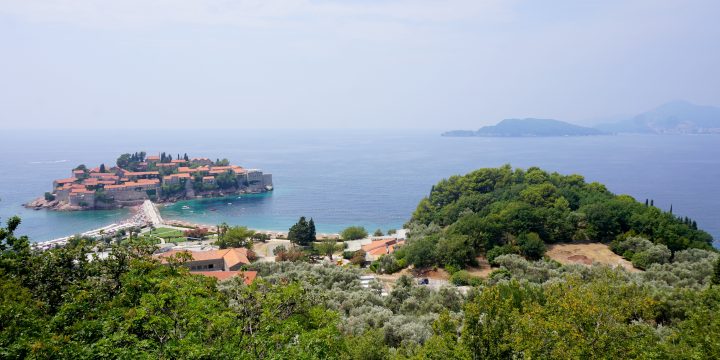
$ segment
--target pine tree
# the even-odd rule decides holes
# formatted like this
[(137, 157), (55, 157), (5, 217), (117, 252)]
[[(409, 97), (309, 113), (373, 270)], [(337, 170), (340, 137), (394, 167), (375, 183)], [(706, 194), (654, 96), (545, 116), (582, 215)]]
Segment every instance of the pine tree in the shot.
[(307, 246), (316, 240), (315, 231), (315, 226), (312, 218), (309, 223), (303, 215), (297, 223), (292, 226), (289, 230), (288, 239), (300, 246)]

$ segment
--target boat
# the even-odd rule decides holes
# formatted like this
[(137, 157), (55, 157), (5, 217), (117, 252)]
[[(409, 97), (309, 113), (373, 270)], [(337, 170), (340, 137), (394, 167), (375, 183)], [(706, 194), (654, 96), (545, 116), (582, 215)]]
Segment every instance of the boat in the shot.
[(190, 209), (190, 207), (186, 205), (182, 206), (182, 210), (183, 209), (185, 210)]

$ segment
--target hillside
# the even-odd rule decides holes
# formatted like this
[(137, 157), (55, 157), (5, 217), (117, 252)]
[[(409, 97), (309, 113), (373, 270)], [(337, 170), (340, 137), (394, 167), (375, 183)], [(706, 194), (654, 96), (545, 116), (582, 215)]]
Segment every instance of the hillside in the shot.
[(675, 134), (697, 134), (720, 133), (720, 108), (709, 106), (702, 106), (683, 101), (677, 101), (664, 104), (656, 108), (640, 114), (630, 119), (612, 123), (598, 125), (596, 128), (606, 132), (621, 133)]
[(558, 136), (577, 136), (600, 135), (604, 133), (601, 130), (576, 125), (557, 120), (549, 119), (541, 119), (528, 118), (524, 119), (506, 119), (495, 125), (491, 126), (485, 126), (476, 131), (458, 130), (450, 131), (442, 134), (443, 136), (454, 137), (466, 137), (470, 136), (493, 137), (535, 137)]
[(421, 200), (409, 223), (410, 237), (407, 244), (394, 254), (399, 263), (424, 267), (436, 265), (460, 268), (474, 264), (477, 254), (484, 254), (491, 263), (496, 257), (506, 254), (518, 254), (532, 260), (543, 258), (547, 244), (579, 241), (611, 243), (611, 249), (633, 262), (636, 267), (645, 268), (653, 263), (667, 261), (672, 252), (693, 248), (711, 249), (712, 237), (707, 233), (698, 229), (694, 221), (659, 209), (647, 203), (641, 203), (629, 196), (612, 194), (602, 183), (587, 183), (581, 175), (563, 175), (544, 171), (538, 168), (514, 169), (508, 166), (480, 169), (463, 176), (453, 176), (434, 185), (429, 196)]

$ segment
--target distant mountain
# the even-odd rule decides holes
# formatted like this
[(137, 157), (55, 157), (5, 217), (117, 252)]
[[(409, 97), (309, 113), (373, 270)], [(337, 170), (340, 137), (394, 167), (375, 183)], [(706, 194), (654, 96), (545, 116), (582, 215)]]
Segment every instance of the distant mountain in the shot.
[(600, 135), (604, 134), (602, 130), (580, 126), (557, 120), (549, 119), (541, 119), (527, 118), (525, 119), (505, 119), (496, 125), (483, 127), (476, 131), (460, 130), (456, 130), (443, 133), (442, 136), (457, 137), (468, 137), (472, 136), (491, 137), (536, 137), (559, 136), (577, 136)]
[(602, 124), (595, 127), (605, 132), (622, 133), (676, 134), (689, 134), (720, 133), (720, 108), (709, 106), (696, 105), (685, 101), (674, 101), (662, 105), (652, 110), (640, 114), (630, 119), (608, 124)]

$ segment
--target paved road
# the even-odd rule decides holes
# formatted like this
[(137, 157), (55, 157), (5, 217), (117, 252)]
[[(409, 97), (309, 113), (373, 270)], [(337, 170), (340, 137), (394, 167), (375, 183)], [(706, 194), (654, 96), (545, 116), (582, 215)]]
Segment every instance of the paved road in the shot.
[(148, 220), (150, 220), (155, 227), (163, 224), (164, 222), (156, 206), (149, 200), (145, 200), (143, 204), (142, 209), (146, 215)]

